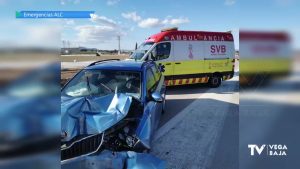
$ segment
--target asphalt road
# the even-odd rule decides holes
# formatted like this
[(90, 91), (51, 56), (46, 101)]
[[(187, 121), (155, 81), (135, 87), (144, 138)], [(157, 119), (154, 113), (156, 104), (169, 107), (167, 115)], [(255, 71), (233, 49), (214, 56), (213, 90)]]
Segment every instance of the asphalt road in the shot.
[[(299, 62), (295, 64), (295, 68), (292, 74), (286, 78), (274, 81), (266, 86), (254, 89), (244, 90), (240, 91), (240, 110), (239, 125), (240, 145), (239, 150), (240, 159), (239, 167), (245, 169), (250, 169), (254, 168), (259, 169), (271, 168), (275, 169), (290, 168), (299, 168), (300, 164), (299, 158), (300, 146), (299, 147), (300, 137), (299, 131), (300, 125), (300, 66)], [(287, 146), (287, 156), (268, 156), (265, 151), (260, 155), (250, 156), (250, 151), (247, 146), (249, 144), (254, 144), (258, 145), (267, 144), (279, 144)]]
[[(299, 168), (300, 164), (299, 157), (300, 148), (299, 144), (300, 140), (300, 136), (298, 130), (300, 127), (299, 121), (300, 117), (299, 107), (300, 103), (300, 69), (290, 76), (284, 79), (276, 81), (266, 86), (247, 90), (243, 90), (239, 94), (238, 70), (234, 79), (225, 82), (218, 88), (212, 89), (205, 85), (197, 85), (168, 88), (167, 95), (167, 111), (162, 117), (161, 123), (156, 135), (151, 153), (167, 162), (167, 168), (183, 169), (184, 168), (207, 169), (268, 168)], [(283, 144), (288, 146), (288, 156), (282, 157), (254, 156), (250, 156), (250, 151), (247, 146), (249, 144)], [(295, 68), (300, 68), (299, 63)]]
[[(194, 85), (173, 87), (167, 89), (166, 113), (162, 117), (160, 125), (153, 143), (153, 147), (151, 153), (167, 162), (167, 168), (193, 168), (227, 168), (233, 169), (239, 167), (236, 161), (238, 155), (238, 127), (239, 91), (238, 72), (232, 80), (223, 82), (219, 88), (211, 88), (206, 85)], [(237, 156), (231, 156), (235, 153)]]
[(163, 115), (160, 120), (160, 127), (162, 126), (185, 108), (187, 107), (193, 102), (203, 93), (204, 93), (211, 88), (208, 85), (204, 84), (195, 84), (197, 85), (179, 86), (167, 87), (166, 98), (166, 112), (168, 113), (163, 114)]
[(208, 84), (182, 85), (184, 86), (172, 86), (167, 88), (166, 99), (167, 100), (166, 105), (166, 112), (168, 112), (161, 117), (160, 122), (160, 127), (162, 126), (185, 108), (195, 101), (202, 95), (209, 92), (215, 93), (219, 93), (228, 94), (235, 92), (238, 92), (239, 88), (238, 75), (239, 77), (239, 64), (238, 60), (235, 64), (236, 69), (235, 70), (235, 78), (229, 81), (223, 81), (222, 85), (219, 88), (211, 89)]

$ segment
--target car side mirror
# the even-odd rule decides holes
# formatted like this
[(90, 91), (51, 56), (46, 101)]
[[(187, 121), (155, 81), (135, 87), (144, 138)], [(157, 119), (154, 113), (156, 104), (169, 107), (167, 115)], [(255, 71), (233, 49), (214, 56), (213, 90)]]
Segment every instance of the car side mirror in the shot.
[(153, 92), (151, 95), (152, 99), (157, 102), (163, 102), (163, 98), (161, 94), (158, 92)]
[(160, 71), (161, 72), (163, 72), (161, 73), (165, 72), (165, 65), (162, 65), (160, 62), (158, 66)]

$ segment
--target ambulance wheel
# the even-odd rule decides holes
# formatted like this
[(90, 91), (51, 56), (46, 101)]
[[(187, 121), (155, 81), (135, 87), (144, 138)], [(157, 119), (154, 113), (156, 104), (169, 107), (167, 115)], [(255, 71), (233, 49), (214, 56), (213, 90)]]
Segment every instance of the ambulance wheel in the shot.
[(210, 87), (215, 88), (219, 87), (221, 84), (221, 77), (219, 76), (213, 75), (215, 76), (210, 77), (209, 80)]

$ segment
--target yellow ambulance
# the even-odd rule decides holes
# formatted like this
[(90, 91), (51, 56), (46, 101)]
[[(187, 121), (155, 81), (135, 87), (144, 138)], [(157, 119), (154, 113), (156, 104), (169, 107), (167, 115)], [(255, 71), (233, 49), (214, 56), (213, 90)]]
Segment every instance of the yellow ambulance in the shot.
[(232, 78), (234, 73), (234, 57), (235, 55), (234, 40), (231, 32), (217, 32), (195, 31), (181, 31), (176, 28), (172, 28), (168, 29), (165, 29), (158, 33), (151, 36), (134, 51), (130, 57), (131, 59), (142, 60), (153, 60), (165, 66), (165, 70), (164, 74), (165, 78), (165, 82), (167, 86), (203, 83), (209, 83), (213, 87), (218, 87), (221, 83), (222, 80), (226, 80)]

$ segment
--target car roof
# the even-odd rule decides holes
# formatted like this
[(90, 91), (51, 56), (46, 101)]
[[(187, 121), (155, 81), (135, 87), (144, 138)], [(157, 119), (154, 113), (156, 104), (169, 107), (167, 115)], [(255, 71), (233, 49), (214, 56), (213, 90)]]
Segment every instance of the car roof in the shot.
[(113, 60), (109, 61), (109, 60), (97, 63), (93, 65), (87, 67), (84, 69), (91, 70), (95, 69), (112, 70), (118, 70), (135, 71), (142, 71), (143, 69), (143, 67), (148, 66), (154, 64), (154, 62), (152, 61), (148, 62), (135, 60), (129, 59), (127, 60), (115, 61), (117, 60), (111, 61)]

